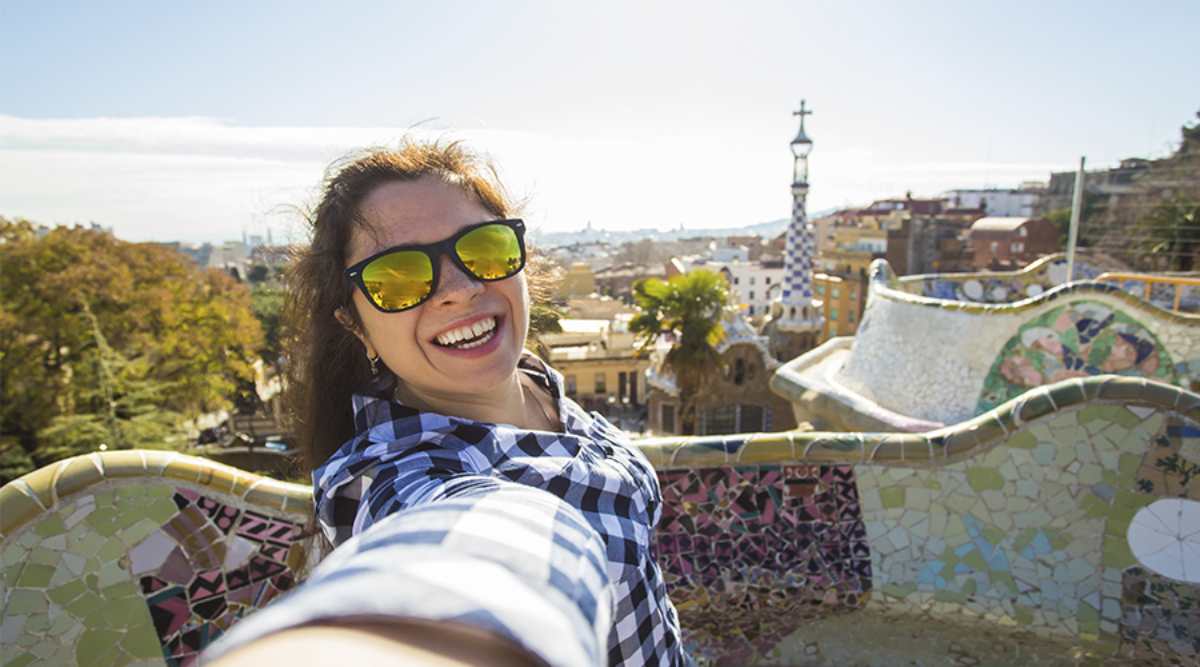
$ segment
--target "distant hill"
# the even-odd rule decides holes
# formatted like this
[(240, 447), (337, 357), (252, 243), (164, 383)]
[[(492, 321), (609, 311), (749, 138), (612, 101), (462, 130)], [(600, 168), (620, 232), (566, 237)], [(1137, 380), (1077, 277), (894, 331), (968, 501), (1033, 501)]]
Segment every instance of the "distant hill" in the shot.
[[(661, 240), (665, 241), (701, 237), (724, 237), (738, 235), (757, 235), (768, 239), (773, 238), (784, 232), (791, 219), (783, 218), (746, 226), (727, 228), (689, 228), (683, 227), (669, 230), (647, 229), (613, 231), (594, 228), (575, 232), (561, 232), (539, 233), (535, 230), (530, 234), (535, 244), (544, 248), (550, 248), (580, 243), (605, 242), (616, 245), (644, 239)], [(813, 218), (825, 215), (828, 210), (811, 214)]]

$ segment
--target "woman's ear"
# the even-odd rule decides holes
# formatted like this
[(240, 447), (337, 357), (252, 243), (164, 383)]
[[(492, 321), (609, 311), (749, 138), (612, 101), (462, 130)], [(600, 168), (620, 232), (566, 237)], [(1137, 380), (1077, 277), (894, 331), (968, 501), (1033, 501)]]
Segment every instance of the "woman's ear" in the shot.
[(345, 307), (340, 307), (335, 310), (335, 319), (348, 331), (356, 336), (365, 347), (368, 358), (375, 358), (378, 356), (373, 346), (362, 329)]

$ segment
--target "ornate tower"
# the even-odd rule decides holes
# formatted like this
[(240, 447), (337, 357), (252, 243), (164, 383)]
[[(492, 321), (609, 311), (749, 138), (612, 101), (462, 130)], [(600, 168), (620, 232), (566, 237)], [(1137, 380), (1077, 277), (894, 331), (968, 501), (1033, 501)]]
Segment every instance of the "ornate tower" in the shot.
[(777, 325), (780, 330), (792, 333), (818, 333), (823, 324), (823, 317), (813, 303), (812, 281), (815, 247), (813, 232), (806, 215), (806, 199), (808, 191), (808, 157), (814, 144), (805, 131), (805, 116), (813, 114), (806, 107), (806, 102), (802, 100), (799, 110), (792, 113), (800, 118), (800, 129), (790, 145), (794, 158), (793, 178), (791, 187), (793, 196), (792, 218), (786, 236), (784, 288), (781, 298), (782, 311), (779, 315)]

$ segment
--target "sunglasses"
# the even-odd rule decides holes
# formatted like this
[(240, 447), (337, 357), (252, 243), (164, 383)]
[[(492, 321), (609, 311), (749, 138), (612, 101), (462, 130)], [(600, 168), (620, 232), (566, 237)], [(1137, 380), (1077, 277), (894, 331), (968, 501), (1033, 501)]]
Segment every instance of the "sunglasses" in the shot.
[(525, 266), (524, 222), (518, 218), (484, 222), (464, 228), (449, 238), (428, 245), (407, 245), (388, 248), (345, 269), (345, 275), (356, 284), (375, 308), (386, 313), (398, 312), (417, 307), (429, 299), (436, 290), (439, 278), (441, 255), (447, 255), (467, 275), (484, 282), (503, 280), (520, 272)]

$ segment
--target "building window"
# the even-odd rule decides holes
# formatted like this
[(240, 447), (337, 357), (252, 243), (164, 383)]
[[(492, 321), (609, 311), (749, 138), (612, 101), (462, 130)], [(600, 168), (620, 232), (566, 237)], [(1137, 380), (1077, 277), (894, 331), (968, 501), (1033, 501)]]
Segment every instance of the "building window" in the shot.
[(661, 428), (664, 433), (676, 433), (675, 420), (675, 405), (662, 404), (661, 409)]
[(835, 308), (831, 308), (830, 311), (830, 319), (835, 321), (838, 320), (838, 310)]
[(734, 277), (733, 283), (735, 284), (733, 285), (739, 285), (740, 283), (740, 278), (738, 277)]
[(1026, 237), (1027, 235), (1027, 229), (1023, 226), (1018, 229), (1018, 235), (1021, 237)]
[(770, 285), (771, 283), (771, 278), (770, 276), (766, 276), (765, 279), (765, 284)]
[(855, 323), (857, 319), (856, 312), (852, 309), (848, 314), (848, 318), (850, 323)]
[(737, 432), (737, 405), (724, 405), (704, 411), (701, 415), (699, 433), (701, 435), (732, 434)]
[(606, 394), (606, 375), (603, 373), (595, 373), (595, 385), (594, 394)]
[(820, 284), (818, 284), (814, 286), (814, 293), (817, 295), (823, 295), (824, 293), (824, 286)]
[(749, 283), (750, 285), (754, 285), (756, 281), (756, 277), (755, 276), (751, 276), (749, 279)]
[(831, 294), (832, 298), (836, 299), (840, 297), (840, 291), (837, 287), (833, 288)]
[(739, 433), (749, 433), (762, 432), (766, 430), (765, 415), (765, 410), (762, 406), (754, 405), (741, 405), (739, 412)]
[(575, 396), (577, 392), (576, 380), (576, 376), (572, 374), (565, 375), (566, 393), (570, 396)]
[(994, 241), (993, 241), (991, 242), (990, 243), (990, 249), (994, 254), (998, 249), (998, 242)]
[(1018, 253), (1023, 252), (1023, 242), (1014, 242), (1011, 246), (1011, 252)]
[(745, 382), (746, 376), (746, 365), (743, 359), (739, 358), (735, 360), (733, 375), (733, 381), (735, 385), (741, 385)]
[(754, 305), (749, 305), (748, 308), (748, 315), (754, 315)]
[(755, 293), (753, 290), (749, 291), (749, 300), (751, 301), (755, 300)]

